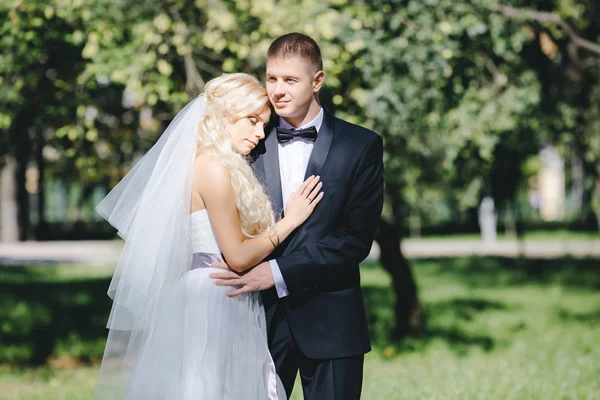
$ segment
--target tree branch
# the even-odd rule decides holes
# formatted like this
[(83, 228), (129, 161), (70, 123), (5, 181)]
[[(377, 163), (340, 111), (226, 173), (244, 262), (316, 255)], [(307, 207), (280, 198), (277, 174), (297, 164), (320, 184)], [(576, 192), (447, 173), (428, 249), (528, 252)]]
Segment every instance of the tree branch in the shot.
[(595, 43), (579, 36), (572, 27), (559, 16), (550, 12), (544, 12), (527, 9), (519, 9), (502, 5), (496, 5), (491, 8), (495, 11), (499, 12), (507, 18), (525, 20), (531, 20), (543, 23), (553, 23), (560, 26), (566, 32), (575, 48), (582, 48), (598, 55), (600, 55), (600, 44)]
[(493, 61), (492, 58), (485, 54), (483, 57), (486, 67), (492, 76), (494, 86), (503, 87), (506, 83), (506, 77), (498, 68)]
[[(192, 97), (202, 92), (204, 88), (205, 82), (201, 75), (199, 74), (196, 61), (194, 59), (191, 50), (183, 55), (186, 78), (186, 93)], [(183, 22), (181, 16), (177, 10), (172, 10), (172, 14), (175, 20)], [(190, 31), (186, 23), (185, 26), (185, 32), (186, 38), (189, 37)]]
[(191, 53), (192, 52), (184, 54), (184, 60), (186, 76), (186, 91), (191, 97), (195, 94), (203, 92), (205, 82), (204, 81), (198, 72), (195, 62)]

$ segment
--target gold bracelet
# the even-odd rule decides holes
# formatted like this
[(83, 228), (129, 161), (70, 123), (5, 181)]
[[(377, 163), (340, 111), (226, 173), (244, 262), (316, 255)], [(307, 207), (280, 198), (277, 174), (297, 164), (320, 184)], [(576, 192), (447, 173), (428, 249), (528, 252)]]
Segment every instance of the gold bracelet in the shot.
[(273, 241), (272, 236), (269, 235), (268, 237), (271, 243), (274, 247), (274, 249), (277, 248), (277, 244)]
[[(275, 232), (274, 235), (270, 235), (269, 238), (275, 249), (276, 248), (279, 246), (280, 242), (278, 233), (276, 228), (273, 228), (274, 232)], [(272, 239), (273, 236), (277, 239), (276, 242), (273, 240)]]

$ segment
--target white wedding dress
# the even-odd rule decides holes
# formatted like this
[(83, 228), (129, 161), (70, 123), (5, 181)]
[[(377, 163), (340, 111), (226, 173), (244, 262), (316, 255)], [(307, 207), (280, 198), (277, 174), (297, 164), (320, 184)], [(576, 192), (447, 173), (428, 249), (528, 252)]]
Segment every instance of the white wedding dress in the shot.
[(191, 244), (194, 255), (191, 269), (170, 290), (165, 301), (158, 309), (151, 332), (142, 347), (127, 389), (127, 400), (285, 400), (286, 396), (275, 369), (267, 344), (265, 316), (259, 293), (251, 293), (231, 298), (225, 295), (234, 288), (216, 286), (208, 273), (224, 271), (210, 266), (216, 260), (222, 261), (221, 254), (205, 209), (190, 214)]

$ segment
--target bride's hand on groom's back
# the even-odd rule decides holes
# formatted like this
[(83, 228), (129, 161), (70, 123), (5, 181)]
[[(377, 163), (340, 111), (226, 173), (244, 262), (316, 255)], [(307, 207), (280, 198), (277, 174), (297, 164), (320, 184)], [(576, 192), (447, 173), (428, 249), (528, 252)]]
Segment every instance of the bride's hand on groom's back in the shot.
[(322, 183), (319, 176), (311, 176), (294, 192), (292, 192), (286, 204), (285, 219), (289, 219), (293, 223), (294, 227), (297, 227), (306, 221), (325, 194), (321, 191)]

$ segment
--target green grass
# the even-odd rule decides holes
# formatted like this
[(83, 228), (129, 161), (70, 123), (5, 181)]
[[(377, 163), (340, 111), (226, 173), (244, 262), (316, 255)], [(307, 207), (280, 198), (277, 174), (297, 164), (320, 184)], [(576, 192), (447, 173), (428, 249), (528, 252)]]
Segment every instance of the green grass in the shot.
[[(595, 259), (580, 263), (573, 260), (550, 261), (534, 260), (530, 262), (497, 258), (491, 259), (464, 258), (415, 262), (415, 270), (427, 312), (428, 330), (420, 339), (410, 339), (398, 345), (379, 343), (378, 350), (367, 358), (364, 399), (600, 399), (600, 349), (597, 345), (600, 334), (600, 297), (597, 291), (600, 286), (600, 267)], [(367, 288), (386, 284), (386, 275), (375, 268), (366, 278)], [(382, 314), (388, 303), (377, 310), (372, 303), (368, 309)]]
[(7, 400), (17, 399), (28, 400), (88, 400), (93, 399), (94, 387), (97, 376), (97, 369), (89, 366), (64, 369), (52, 369), (47, 367), (31, 369), (21, 369), (17, 370), (0, 372), (0, 399)]
[[(427, 328), (420, 337), (397, 343), (391, 337), (393, 294), (389, 288), (389, 276), (376, 265), (364, 265), (362, 269), (363, 285), (375, 350), (366, 356), (363, 400), (392, 399), (600, 399), (600, 294), (600, 261), (565, 258), (556, 260), (524, 260), (495, 258), (453, 258), (412, 260), (426, 314)], [(12, 313), (6, 311), (5, 304), (19, 304), (32, 311), (42, 306), (44, 312), (31, 312), (24, 316), (37, 322), (29, 329), (21, 329), (19, 341), (13, 337), (11, 346), (1, 339), (0, 357), (5, 357), (6, 349), (19, 344), (26, 348), (45, 334), (54, 337), (52, 356), (87, 360), (96, 359), (101, 351), (105, 331), (103, 327), (110, 303), (104, 299), (111, 268), (61, 266), (53, 271), (50, 267), (22, 270), (0, 268), (0, 326)], [(98, 369), (91, 366), (57, 369), (46, 367), (34, 368), (23, 366), (0, 369), (0, 400), (66, 400), (91, 399)], [(292, 400), (302, 399), (298, 384)], [(47, 331), (36, 329), (36, 324), (51, 328)], [(71, 317), (60, 317), (61, 313), (68, 313)], [(90, 271), (95, 278), (86, 278)], [(51, 323), (45, 322), (49, 314)]]
[(24, 284), (37, 283), (76, 282), (86, 281), (92, 279), (106, 279), (111, 276), (114, 270), (114, 265), (95, 265), (67, 264), (45, 265), (41, 264), (28, 266), (0, 265), (0, 283), (4, 284), (11, 283), (20, 283)]

